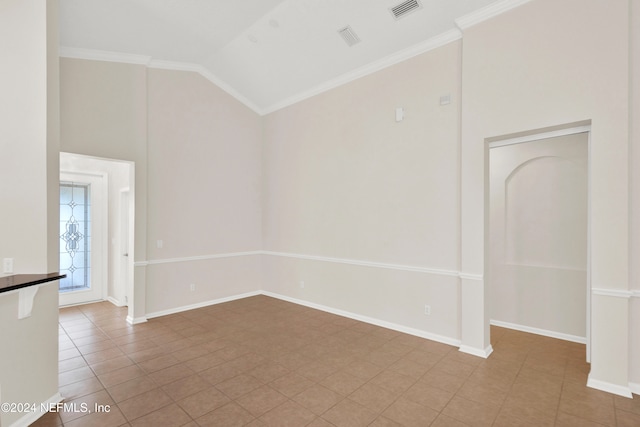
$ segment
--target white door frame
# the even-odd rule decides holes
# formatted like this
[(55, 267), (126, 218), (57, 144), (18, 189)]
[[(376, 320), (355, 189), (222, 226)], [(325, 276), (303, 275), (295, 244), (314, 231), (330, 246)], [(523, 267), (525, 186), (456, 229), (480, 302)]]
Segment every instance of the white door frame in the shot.
[(557, 137), (585, 133), (587, 134), (587, 187), (588, 191), (587, 198), (587, 258), (586, 309), (586, 361), (590, 363), (591, 359), (591, 257), (591, 218), (592, 218), (591, 205), (591, 125), (582, 125), (573, 127), (538, 133), (517, 137), (508, 138), (492, 141), (487, 144), (489, 149), (517, 144), (542, 140)]
[(60, 170), (60, 181), (86, 183), (91, 184), (90, 198), (91, 202), (91, 275), (91, 286), (89, 290), (68, 291), (60, 294), (59, 305), (63, 306), (87, 303), (106, 299), (108, 280), (108, 207), (108, 174)]
[[(126, 160), (97, 157), (65, 152), (60, 152), (60, 167), (63, 171), (92, 173), (102, 174), (108, 177), (108, 191), (105, 196), (109, 202), (108, 208), (109, 212), (106, 220), (113, 228), (105, 238), (108, 249), (107, 256), (107, 262), (105, 268), (108, 280), (104, 289), (105, 299), (119, 306), (128, 305), (131, 313), (134, 302), (133, 293), (134, 279), (135, 227), (135, 162)], [(120, 238), (119, 227), (121, 227), (122, 213), (118, 211), (123, 191), (129, 191), (128, 202), (128, 226), (129, 238), (128, 242), (129, 256), (127, 269), (128, 289), (123, 286), (118, 278), (118, 260), (120, 252)]]
[(131, 225), (133, 222), (133, 216), (131, 196), (132, 194), (129, 187), (120, 190), (119, 195), (119, 226), (118, 235), (119, 253), (118, 266), (119, 272), (117, 281), (123, 280), (123, 284), (117, 286), (114, 291), (123, 296), (118, 305), (122, 306), (130, 304), (129, 303), (133, 279), (133, 260), (134, 254), (132, 253), (133, 245), (133, 229)]

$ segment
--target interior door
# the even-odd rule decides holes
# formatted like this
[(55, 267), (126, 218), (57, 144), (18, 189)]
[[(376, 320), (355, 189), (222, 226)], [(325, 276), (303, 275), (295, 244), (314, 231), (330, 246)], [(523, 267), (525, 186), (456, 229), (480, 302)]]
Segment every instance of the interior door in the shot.
[(60, 272), (68, 276), (59, 282), (59, 304), (63, 306), (96, 301), (104, 299), (105, 281), (104, 277), (106, 250), (104, 246), (106, 231), (104, 221), (106, 217), (106, 178), (100, 175), (60, 172)]

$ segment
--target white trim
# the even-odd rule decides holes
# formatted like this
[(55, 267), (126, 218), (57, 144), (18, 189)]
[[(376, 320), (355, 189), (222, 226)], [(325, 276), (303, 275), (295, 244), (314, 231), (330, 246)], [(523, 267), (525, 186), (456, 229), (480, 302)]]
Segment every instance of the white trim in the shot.
[(582, 344), (586, 344), (587, 341), (585, 337), (562, 333), (538, 328), (506, 322), (495, 320), (490, 320), (490, 324), (496, 326), (514, 330), (553, 338)]
[(150, 56), (96, 50), (61, 46), (59, 49), (59, 56), (65, 58), (91, 60), (97, 61), (114, 62), (138, 65), (143, 65), (149, 68), (196, 72), (205, 78), (259, 115), (264, 115), (263, 111), (249, 99), (242, 95), (228, 84), (216, 76), (203, 66), (198, 64), (172, 61), (167, 61), (154, 59)]
[(106, 297), (106, 301), (110, 302), (114, 305), (118, 307), (122, 307), (127, 305), (121, 302), (117, 299), (111, 296)]
[(483, 274), (477, 274), (465, 273), (454, 270), (448, 270), (417, 266), (398, 264), (376, 262), (370, 261), (310, 255), (259, 250), (255, 251), (213, 254), (176, 258), (162, 259), (143, 261), (135, 261), (134, 267), (145, 267), (151, 265), (155, 265), (171, 263), (186, 262), (214, 259), (221, 259), (235, 257), (265, 255), (280, 257), (333, 263), (387, 269), (447, 276), (479, 281), (483, 280)]
[(149, 68), (169, 70), (180, 71), (184, 71), (200, 73), (204, 70), (204, 67), (198, 64), (194, 63), (161, 60), (151, 59), (148, 65)]
[(427, 332), (397, 324), (358, 314), (298, 299), (267, 291), (262, 291), (261, 294), (296, 304), (319, 310), (371, 324), (396, 331), (442, 343), (453, 346), (459, 347), (461, 343), (460, 340), (440, 335)]
[(152, 56), (105, 51), (91, 49), (77, 48), (65, 46), (59, 46), (59, 56), (65, 58), (90, 60), (99, 61), (124, 63), (138, 65), (143, 65), (147, 66), (152, 60)]
[(37, 406), (37, 411), (29, 412), (11, 424), (9, 427), (28, 427), (42, 417), (47, 412), (41, 412), (42, 405), (48, 406), (52, 404), (56, 404), (62, 402), (63, 398), (59, 392)]
[(497, 140), (489, 142), (489, 149), (511, 145), (536, 141), (546, 139), (582, 133), (586, 133), (591, 131), (591, 125), (582, 125), (584, 126), (579, 126), (538, 133), (516, 137)]
[(263, 116), (353, 81), (450, 43), (462, 39), (462, 34), (460, 30), (454, 28), (436, 36), (370, 63), (306, 91), (297, 94), (264, 108), (258, 106), (227, 83), (218, 77), (203, 65), (192, 63), (154, 59), (150, 56), (121, 53), (61, 46), (59, 50), (59, 57), (124, 63), (140, 65), (144, 65), (148, 68), (196, 72), (211, 82), (259, 115)]
[(467, 280), (473, 280), (480, 281), (484, 280), (484, 278), (482, 274), (475, 274), (460, 272), (459, 275), (460, 279)]
[(478, 349), (470, 346), (464, 345), (459, 346), (459, 351), (464, 353), (473, 355), (479, 357), (485, 358), (485, 359), (489, 357), (493, 350), (492, 346), (490, 345), (484, 349)]
[(137, 262), (133, 265), (138, 266), (142, 266), (162, 264), (170, 263), (187, 262), (204, 260), (213, 259), (219, 259), (236, 257), (260, 255), (264, 253), (261, 251), (248, 251), (246, 252), (225, 253), (217, 254), (212, 254), (197, 256), (186, 257), (165, 259), (149, 260), (150, 261)]
[(632, 393), (638, 395), (640, 395), (640, 383), (634, 383), (630, 382), (629, 384), (629, 388)]
[(532, 0), (501, 0), (490, 4), (487, 6), (468, 14), (454, 20), (457, 27), (461, 30), (465, 30), (479, 23), (492, 18), (512, 9), (520, 6)]
[(147, 322), (148, 320), (146, 316), (145, 316), (134, 318), (133, 317), (128, 315), (126, 318), (126, 322), (131, 325), (134, 325)]
[(232, 301), (245, 298), (260, 295), (263, 293), (260, 291), (255, 291), (242, 294), (230, 296), (189, 305), (174, 308), (150, 313), (147, 313), (146, 318), (149, 319), (182, 312), (190, 310)]
[(640, 298), (640, 290), (633, 290), (631, 291), (632, 293), (631, 297), (636, 298)]
[(587, 384), (588, 387), (603, 391), (625, 397), (630, 398), (634, 398), (628, 385), (627, 387), (603, 381), (593, 379), (589, 373)]
[(451, 270), (436, 269), (424, 267), (376, 262), (369, 261), (338, 258), (319, 256), (288, 253), (266, 251), (261, 252), (266, 255), (317, 261), (343, 264), (379, 268), (415, 272), (448, 276), (459, 277), (461, 272)]
[(606, 296), (622, 298), (630, 298), (634, 295), (634, 291), (627, 290), (621, 289), (616, 289), (596, 288), (592, 288), (592, 295)]
[(370, 63), (326, 82), (309, 90), (297, 94), (264, 108), (262, 114), (265, 115), (276, 111), (335, 88), (394, 65), (429, 51), (443, 46), (447, 44), (462, 39), (462, 33), (457, 29), (451, 29), (441, 34)]

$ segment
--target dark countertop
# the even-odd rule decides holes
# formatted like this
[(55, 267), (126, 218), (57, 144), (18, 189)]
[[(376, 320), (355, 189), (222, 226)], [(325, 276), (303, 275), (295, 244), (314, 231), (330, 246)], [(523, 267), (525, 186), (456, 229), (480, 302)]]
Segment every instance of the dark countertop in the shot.
[(40, 274), (20, 274), (3, 277), (0, 277), (0, 293), (2, 293), (14, 290), (52, 281), (66, 277), (66, 275), (55, 272), (56, 273)]

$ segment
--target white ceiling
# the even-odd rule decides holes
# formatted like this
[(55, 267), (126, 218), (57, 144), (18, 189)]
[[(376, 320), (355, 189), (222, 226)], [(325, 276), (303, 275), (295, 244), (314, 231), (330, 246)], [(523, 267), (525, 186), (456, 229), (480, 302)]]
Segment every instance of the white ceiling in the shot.
[[(154, 60), (187, 64), (204, 70), (224, 87), (258, 112), (266, 112), (300, 99), (355, 72), (369, 68), (374, 64), (434, 40), (460, 37), (454, 21), (488, 6), (496, 0), (421, 0), (422, 8), (396, 20), (388, 9), (404, 0), (60, 0), (60, 45), (67, 50), (85, 49), (123, 54), (143, 55)], [(336, 31), (349, 24), (363, 41), (349, 48)]]

